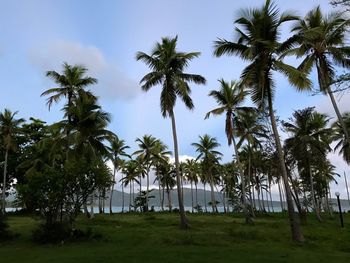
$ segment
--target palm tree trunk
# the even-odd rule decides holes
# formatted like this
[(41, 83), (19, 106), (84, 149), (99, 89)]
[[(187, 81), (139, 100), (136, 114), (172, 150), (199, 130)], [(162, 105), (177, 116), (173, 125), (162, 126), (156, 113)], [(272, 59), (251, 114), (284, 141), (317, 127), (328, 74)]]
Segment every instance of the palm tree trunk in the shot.
[(129, 182), (130, 185), (129, 186), (130, 189), (129, 190), (130, 195), (129, 196), (129, 212), (131, 212), (131, 210), (132, 198), (134, 190), (131, 188), (134, 188), (134, 184), (133, 182)]
[(339, 122), (341, 126), (344, 133), (345, 139), (349, 145), (350, 143), (350, 139), (348, 131), (341, 114), (335, 99), (333, 93), (330, 88), (329, 86), (327, 89), (327, 92), (330, 98), (334, 109), (337, 116)]
[(114, 164), (113, 175), (113, 182), (111, 186), (110, 193), (110, 199), (109, 206), (110, 214), (112, 215), (113, 213), (112, 208), (112, 204), (114, 189), (115, 182), (116, 168)]
[(4, 216), (6, 212), (6, 177), (7, 173), (8, 157), (8, 149), (6, 149), (5, 154), (4, 166), (3, 175), (3, 181), (2, 198), (2, 216)]
[(211, 200), (212, 212), (215, 213), (216, 211), (216, 202), (214, 192), (213, 179), (211, 174), (210, 176), (210, 180), (211, 196)]
[(178, 146), (176, 130), (176, 126), (174, 112), (172, 111), (171, 110), (170, 115), (172, 126), (173, 135), (174, 147), (175, 160), (176, 174), (176, 181), (177, 185), (178, 199), (180, 214), (180, 225), (182, 229), (186, 229), (189, 228), (188, 220), (185, 213), (181, 185), (181, 180), (179, 168), (179, 161)]
[[(319, 210), (319, 207), (317, 203), (314, 188), (314, 183), (312, 173), (312, 169), (309, 161), (308, 164), (309, 166), (309, 176), (311, 191), (311, 196), (312, 202), (315, 212), (317, 219), (320, 223), (322, 221)], [(309, 160), (309, 157), (308, 159)]]
[(345, 185), (346, 187), (347, 192), (347, 196), (349, 204), (350, 206), (350, 198), (348, 185), (347, 180), (346, 173), (344, 172)]
[(195, 200), (196, 204), (197, 210), (198, 213), (198, 207), (199, 209), (198, 204), (198, 191), (197, 182), (195, 182)]
[(277, 182), (279, 191), (280, 203), (281, 208), (281, 212), (285, 211), (284, 210), (284, 206), (282, 197), (282, 193), (280, 192), (282, 192), (281, 187), (279, 179)]
[(237, 164), (239, 168), (239, 171), (241, 179), (241, 186), (243, 205), (243, 210), (245, 217), (245, 222), (246, 224), (250, 224), (252, 223), (252, 219), (248, 211), (247, 206), (246, 194), (245, 181), (245, 176), (242, 170), (242, 168), (238, 152), (238, 149), (234, 137), (232, 137), (232, 140), (234, 148)]
[(289, 186), (287, 171), (285, 164), (284, 154), (283, 151), (278, 131), (272, 103), (272, 96), (270, 91), (268, 91), (268, 99), (269, 113), (274, 136), (281, 169), (283, 181), (285, 187), (287, 206), (290, 224), (292, 236), (293, 241), (300, 242), (304, 242), (304, 237), (302, 233), (299, 218), (294, 210), (293, 198), (292, 200), (291, 190)]
[(204, 199), (205, 211), (207, 214), (208, 210), (207, 212), (207, 207), (206, 192), (206, 183), (204, 183)]
[(271, 208), (273, 213), (274, 213), (273, 200), (272, 200), (271, 185), (271, 181), (269, 181), (269, 193)]
[[(123, 214), (125, 205), (124, 188), (124, 184), (122, 183), (121, 183), (122, 197), (122, 209), (121, 211)], [(123, 182), (123, 173), (121, 173), (121, 182)]]
[(194, 213), (194, 205), (193, 190), (193, 182), (191, 179), (191, 199), (192, 209), (192, 213)]
[(162, 186), (162, 199), (161, 206), (163, 212), (164, 210), (164, 206), (165, 192), (165, 188), (166, 187)]
[[(252, 188), (250, 187), (251, 181), (251, 156), (250, 147), (250, 143), (248, 140), (248, 150), (249, 148), (248, 155), (248, 176), (249, 194), (250, 202), (251, 214), (254, 219), (255, 217), (255, 211), (254, 213), (255, 205), (255, 200), (252, 200), (252, 192), (251, 194)], [(253, 190), (254, 192), (254, 188), (253, 186)]]
[(147, 182), (146, 197), (146, 209), (147, 213), (149, 209), (149, 197), (148, 199), (149, 193), (149, 177), (150, 165), (147, 169)]

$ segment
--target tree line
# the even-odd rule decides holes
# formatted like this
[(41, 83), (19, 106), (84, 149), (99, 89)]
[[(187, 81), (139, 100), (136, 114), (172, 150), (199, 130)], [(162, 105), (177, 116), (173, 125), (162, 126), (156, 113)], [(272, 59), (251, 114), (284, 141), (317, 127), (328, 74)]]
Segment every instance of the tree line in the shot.
[[(242, 10), (239, 17), (234, 21), (236, 37), (232, 41), (220, 38), (215, 41), (213, 54), (218, 58), (224, 55), (237, 56), (248, 63), (237, 81), (219, 80), (218, 89), (210, 91), (208, 95), (215, 100), (217, 107), (208, 111), (205, 118), (218, 115), (225, 115), (224, 129), (234, 157), (230, 163), (222, 163), (217, 139), (207, 134), (200, 135), (198, 141), (192, 144), (198, 155), (195, 159), (180, 163), (179, 156), (176, 121), (174, 108), (178, 97), (190, 111), (194, 108), (190, 84), (206, 84), (204, 76), (185, 72), (191, 61), (200, 56), (200, 52), (182, 52), (177, 50), (178, 38), (165, 37), (156, 43), (150, 54), (137, 52), (136, 59), (146, 64), (150, 71), (140, 81), (141, 89), (147, 92), (152, 88), (161, 86), (160, 99), (161, 116), (171, 120), (173, 139), (173, 152), (160, 140), (148, 134), (136, 139), (139, 150), (129, 154), (127, 143), (107, 128), (110, 121), (110, 114), (103, 111), (98, 99), (87, 87), (98, 82), (95, 78), (87, 76), (87, 69), (83, 66), (64, 63), (62, 72), (50, 71), (46, 73), (58, 86), (42, 93), (47, 99), (48, 107), (64, 98), (64, 119), (49, 126), (42, 120), (32, 118), (28, 121), (17, 117), (17, 113), (6, 109), (0, 113), (1, 163), (3, 170), (1, 218), (5, 216), (5, 198), (9, 191), (16, 188), (17, 202), (30, 211), (39, 211), (45, 219), (44, 229), (49, 229), (64, 223), (72, 232), (75, 219), (83, 209), (88, 216), (94, 215), (88, 208), (88, 204), (93, 204), (97, 194), (101, 204), (106, 196), (110, 197), (109, 209), (112, 214), (112, 197), (115, 184), (120, 184), (123, 189), (129, 187), (130, 199), (135, 194), (135, 185), (139, 187), (136, 200), (129, 200), (129, 211), (138, 208), (143, 211), (149, 211), (150, 187), (150, 171), (154, 172), (160, 195), (160, 206), (163, 210), (166, 195), (167, 205), (172, 211), (171, 190), (176, 188), (179, 206), (180, 224), (182, 228), (189, 228), (189, 223), (184, 209), (183, 186), (186, 181), (191, 185), (192, 207), (198, 211), (202, 208), (197, 199), (198, 183), (210, 189), (211, 199), (204, 202), (205, 212), (210, 204), (213, 213), (218, 211), (214, 193), (222, 190), (224, 211), (244, 212), (246, 224), (252, 223), (257, 210), (265, 210), (264, 198), (271, 201), (271, 186), (278, 185), (281, 203), (285, 199), (291, 230), (293, 241), (303, 242), (304, 238), (300, 226), (300, 220), (306, 211), (313, 210), (320, 222), (322, 210), (331, 212), (329, 183), (336, 178), (335, 168), (327, 158), (327, 154), (337, 149), (346, 162), (350, 164), (350, 113), (341, 114), (332, 89), (338, 78), (337, 69), (350, 67), (350, 48), (345, 42), (350, 21), (341, 13), (323, 14), (319, 6), (310, 11), (302, 18), (288, 12), (281, 12), (273, 2), (267, 0), (262, 7)], [(276, 72), (283, 74), (298, 92), (311, 91), (315, 87), (309, 76), (314, 69), (317, 76), (318, 91), (330, 98), (338, 120), (331, 123), (328, 116), (318, 112), (312, 107), (295, 111), (288, 121), (280, 121), (276, 115), (274, 96), (278, 85), (274, 78)], [(288, 22), (294, 22), (287, 39), (281, 39), (281, 27)], [(293, 56), (300, 62), (296, 67), (285, 62), (286, 56)], [(256, 106), (248, 106), (244, 103), (248, 97)], [(141, 180), (146, 180), (146, 191), (141, 190)], [(286, 135), (286, 139), (281, 142), (280, 135), (281, 128)], [(116, 174), (119, 170), (123, 178), (116, 182)], [(112, 161), (113, 169), (107, 166), (107, 161)], [(334, 150), (331, 146), (331, 142), (337, 142)], [(175, 161), (169, 161), (173, 153)]]

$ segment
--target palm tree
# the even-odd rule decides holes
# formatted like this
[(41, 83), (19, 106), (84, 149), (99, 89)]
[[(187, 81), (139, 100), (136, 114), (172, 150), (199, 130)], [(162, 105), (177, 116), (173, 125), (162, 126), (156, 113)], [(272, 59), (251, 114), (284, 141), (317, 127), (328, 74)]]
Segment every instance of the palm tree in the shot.
[(288, 205), (288, 211), (292, 235), (292, 240), (299, 242), (305, 241), (301, 231), (298, 215), (294, 211), (294, 207), (285, 164), (284, 155), (277, 127), (273, 104), (273, 98), (275, 86), (272, 76), (273, 71), (277, 71), (287, 76), (291, 84), (299, 89), (310, 89), (311, 81), (307, 79), (306, 73), (282, 62), (277, 58), (291, 46), (286, 43), (280, 43), (279, 38), (281, 34), (281, 26), (286, 22), (296, 20), (297, 17), (289, 13), (285, 12), (281, 14), (275, 4), (269, 0), (260, 8), (242, 10), (241, 17), (234, 22), (242, 28), (235, 27), (239, 37), (235, 43), (224, 39), (220, 39), (215, 42), (215, 49), (214, 54), (219, 57), (225, 54), (232, 55), (237, 55), (246, 61), (252, 62), (243, 70), (241, 77), (242, 85), (250, 89), (252, 101), (258, 105), (261, 110), (265, 109), (268, 106), (269, 115), (275, 140), (278, 153), (281, 170), (286, 191), (286, 197)]
[(160, 181), (158, 177), (160, 176), (160, 167), (163, 165), (167, 165), (169, 161), (169, 156), (171, 155), (171, 151), (167, 151), (168, 146), (164, 144), (161, 140), (157, 139), (155, 144), (153, 148), (152, 149), (152, 159), (151, 161), (155, 171), (155, 177), (156, 175), (155, 181), (158, 181), (158, 187), (160, 200), (160, 206), (163, 211), (164, 209), (163, 203), (164, 195), (162, 197), (161, 186)]
[[(350, 163), (350, 144), (346, 139), (342, 126), (339, 121), (332, 123), (332, 126), (334, 131), (334, 135), (333, 140), (338, 141), (337, 145), (335, 146), (335, 150), (339, 150), (339, 154), (342, 154), (344, 161), (346, 161), (349, 165)], [(350, 112), (347, 112), (342, 115), (342, 118), (348, 132), (349, 134), (350, 132)]]
[[(131, 148), (130, 147), (126, 145), (124, 140), (118, 138), (120, 137), (116, 136), (110, 140), (110, 145), (109, 150), (112, 156), (113, 166), (114, 167), (113, 172), (113, 182), (111, 186), (110, 193), (110, 204), (109, 202), (110, 214), (112, 214), (113, 213), (112, 208), (112, 200), (114, 189), (116, 172), (120, 169), (122, 161), (121, 156), (131, 157), (124, 151), (129, 148)], [(122, 212), (124, 212), (124, 184), (121, 184), (122, 188)]]
[(288, 55), (292, 54), (298, 57), (305, 57), (299, 67), (310, 73), (312, 67), (315, 66), (317, 70), (319, 89), (320, 92), (329, 96), (339, 122), (344, 134), (345, 139), (350, 145), (350, 140), (349, 133), (344, 122), (337, 104), (332, 91), (331, 86), (336, 79), (334, 66), (341, 67), (350, 68), (350, 46), (345, 46), (346, 38), (346, 34), (350, 25), (350, 20), (345, 17), (343, 13), (333, 13), (326, 15), (323, 14), (319, 6), (307, 13), (304, 19), (300, 19), (293, 28), (292, 31), (296, 33), (290, 40), (293, 44), (297, 44), (297, 47), (287, 51), (282, 55)]
[(237, 162), (240, 172), (241, 181), (242, 189), (243, 209), (245, 216), (245, 223), (252, 223), (250, 215), (247, 208), (247, 204), (245, 190), (246, 187), (244, 174), (242, 170), (242, 167), (238, 153), (238, 148), (234, 136), (234, 132), (235, 120), (237, 112), (247, 110), (247, 108), (241, 107), (246, 95), (248, 93), (239, 87), (238, 83), (231, 81), (230, 83), (226, 82), (222, 79), (223, 80), (219, 80), (221, 86), (219, 91), (213, 90), (209, 92), (209, 96), (213, 97), (217, 103), (219, 107), (212, 110), (207, 113), (205, 118), (209, 118), (210, 114), (219, 115), (226, 114), (225, 129), (229, 147), (233, 142), (233, 145)]
[(62, 74), (55, 71), (47, 71), (46, 76), (50, 77), (55, 83), (59, 85), (59, 87), (49, 89), (42, 93), (41, 96), (46, 96), (51, 95), (47, 100), (47, 104), (50, 110), (53, 103), (56, 102), (56, 103), (63, 97), (67, 98), (67, 104), (69, 109), (72, 105), (72, 101), (77, 95), (80, 90), (82, 90), (88, 86), (97, 83), (97, 79), (90, 77), (85, 76), (87, 69), (80, 65), (76, 65), (72, 66), (64, 62), (63, 65), (63, 70)]
[(17, 145), (15, 139), (16, 133), (17, 135), (19, 131), (19, 127), (25, 120), (21, 118), (16, 120), (15, 115), (19, 112), (12, 112), (8, 109), (6, 109), (0, 113), (0, 134), (5, 153), (4, 163), (2, 193), (2, 206), (1, 213), (3, 217), (5, 215), (6, 201), (6, 181), (8, 161), (8, 156), (10, 151), (16, 151)]
[(215, 137), (211, 137), (206, 134), (202, 136), (199, 136), (199, 143), (192, 143), (192, 146), (194, 146), (198, 155), (197, 160), (202, 159), (202, 163), (203, 173), (206, 173), (208, 178), (211, 189), (211, 204), (213, 213), (217, 212), (216, 202), (214, 194), (214, 172), (215, 166), (218, 162), (222, 155), (223, 154), (219, 152), (214, 149), (220, 146)]
[[(47, 99), (47, 104), (50, 110), (53, 103), (59, 102), (62, 97), (67, 98), (66, 111), (66, 115), (68, 123), (69, 124), (65, 132), (68, 138), (70, 131), (70, 127), (73, 121), (71, 113), (71, 109), (73, 105), (73, 100), (79, 96), (79, 93), (82, 93), (87, 86), (97, 83), (97, 79), (91, 77), (85, 76), (87, 69), (80, 65), (76, 65), (72, 66), (65, 62), (63, 64), (63, 70), (62, 74), (55, 71), (47, 71), (46, 76), (52, 79), (59, 87), (49, 89), (43, 92), (40, 96), (49, 96)], [(67, 140), (66, 145), (66, 160), (68, 157), (69, 142)]]
[(125, 175), (120, 181), (126, 188), (129, 184), (129, 212), (131, 212), (131, 208), (133, 203), (132, 199), (134, 196), (134, 183), (141, 184), (141, 182), (137, 179), (139, 176), (141, 172), (139, 163), (137, 161), (130, 159), (132, 160), (126, 161), (126, 162), (122, 169), (122, 171)]
[[(198, 167), (197, 162), (193, 159), (187, 159), (184, 165), (184, 173), (186, 177), (187, 181), (191, 182), (190, 183), (191, 189), (191, 197), (192, 213), (194, 212), (194, 208), (198, 206), (197, 199), (197, 190), (198, 176), (197, 172), (198, 172), (197, 166)], [(196, 190), (196, 206), (194, 205), (193, 190), (193, 183), (195, 184)]]
[(290, 137), (286, 139), (285, 144), (286, 148), (291, 151), (294, 158), (298, 161), (299, 171), (303, 169), (308, 176), (311, 190), (312, 203), (316, 213), (317, 219), (321, 222), (321, 218), (319, 208), (314, 189), (313, 171), (312, 170), (314, 156), (319, 155), (325, 156), (330, 151), (331, 133), (331, 129), (327, 128), (327, 124), (329, 120), (326, 115), (314, 111), (314, 108), (309, 107), (303, 110), (295, 111), (291, 122), (282, 122), (285, 129), (290, 135)]
[(136, 59), (144, 62), (152, 70), (141, 79), (142, 89), (147, 91), (154, 86), (162, 85), (162, 89), (160, 99), (161, 113), (164, 118), (170, 117), (172, 126), (174, 146), (175, 161), (177, 186), (180, 216), (180, 221), (181, 227), (185, 229), (189, 227), (185, 213), (181, 188), (181, 181), (179, 167), (179, 157), (174, 108), (176, 101), (178, 95), (188, 109), (193, 109), (194, 107), (192, 100), (190, 96), (191, 90), (189, 86), (189, 82), (193, 82), (197, 84), (205, 84), (205, 78), (199, 75), (185, 73), (184, 71), (188, 66), (190, 61), (201, 54), (198, 52), (187, 53), (183, 52), (178, 52), (176, 48), (177, 42), (177, 37), (173, 38), (162, 38), (161, 43), (156, 43), (151, 55), (141, 52), (137, 52)]
[(150, 169), (152, 165), (153, 152), (155, 147), (156, 147), (158, 139), (157, 139), (151, 135), (145, 135), (141, 138), (137, 138), (136, 141), (137, 142), (140, 149), (134, 152), (134, 155), (138, 155), (138, 159), (139, 158), (144, 162), (146, 170), (147, 185), (146, 196), (146, 208), (148, 212), (148, 208), (149, 180), (149, 175)]

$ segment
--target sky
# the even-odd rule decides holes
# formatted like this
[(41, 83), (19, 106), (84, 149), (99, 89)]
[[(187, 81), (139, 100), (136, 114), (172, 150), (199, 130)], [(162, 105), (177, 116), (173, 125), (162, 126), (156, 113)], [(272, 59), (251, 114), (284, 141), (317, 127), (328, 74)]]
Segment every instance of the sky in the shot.
[[(221, 145), (220, 149), (224, 154), (223, 161), (229, 161), (232, 157), (232, 149), (226, 146), (223, 117), (216, 117), (204, 120), (205, 113), (214, 108), (216, 103), (206, 95), (210, 90), (219, 88), (218, 79), (237, 80), (243, 68), (246, 64), (236, 57), (225, 57), (217, 58), (213, 56), (213, 43), (218, 37), (233, 40), (233, 22), (242, 8), (259, 7), (263, 4), (264, 0), (223, 0), (219, 1), (205, 0), (122, 0), (118, 1), (108, 0), (0, 0), (0, 110), (7, 108), (19, 112), (19, 116), (27, 119), (31, 117), (40, 118), (50, 124), (62, 118), (62, 103), (53, 106), (49, 112), (41, 93), (56, 85), (44, 75), (47, 70), (61, 71), (63, 61), (72, 64), (83, 64), (88, 70), (88, 75), (98, 79), (98, 84), (90, 88), (99, 98), (103, 109), (112, 114), (112, 121), (109, 128), (131, 146), (131, 152), (136, 150), (135, 139), (146, 134), (151, 134), (165, 142), (172, 150), (171, 120), (162, 118), (159, 105), (160, 86), (146, 93), (141, 90), (139, 80), (149, 71), (145, 64), (136, 61), (135, 56), (137, 51), (150, 53), (155, 43), (165, 36), (173, 37), (178, 35), (178, 50), (186, 52), (199, 51), (202, 55), (190, 64), (187, 72), (203, 75), (207, 80), (207, 84), (203, 86), (191, 85), (195, 110), (189, 111), (178, 101), (175, 110), (178, 132), (180, 156), (197, 156), (190, 143), (198, 141), (198, 136), (206, 133), (217, 138)], [(274, 103), (281, 120), (291, 117), (293, 111), (314, 105), (318, 110), (334, 118), (333, 110), (328, 97), (296, 92), (282, 75), (275, 75), (277, 90)], [(319, 4), (325, 12), (334, 11), (327, 0), (277, 0), (276, 3), (282, 11), (290, 10), (301, 16)], [(329, 156), (339, 173), (350, 172), (348, 167), (336, 153)], [(349, 101), (350, 95), (347, 93), (337, 97), (341, 111), (350, 111)], [(332, 191), (339, 191), (345, 198), (346, 192), (342, 177), (337, 185), (332, 185)], [(282, 39), (287, 38), (291, 24), (283, 28)], [(316, 85), (315, 74), (311, 74)]]

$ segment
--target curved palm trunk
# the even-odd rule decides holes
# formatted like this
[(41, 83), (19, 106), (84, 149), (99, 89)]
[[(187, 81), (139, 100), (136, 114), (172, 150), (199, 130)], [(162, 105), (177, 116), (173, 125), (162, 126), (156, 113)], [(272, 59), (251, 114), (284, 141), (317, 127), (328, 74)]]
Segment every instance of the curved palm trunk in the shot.
[(132, 198), (134, 190), (132, 189), (132, 185), (134, 185), (133, 182), (130, 182), (129, 185), (129, 189), (130, 187), (129, 192), (129, 212), (131, 212)]
[(114, 191), (115, 179), (116, 172), (116, 168), (114, 165), (113, 174), (113, 182), (111, 186), (110, 192), (110, 196), (109, 209), (111, 215), (113, 214), (112, 207), (112, 200)]
[(5, 154), (4, 166), (3, 175), (3, 180), (2, 197), (2, 215), (4, 216), (6, 212), (5, 210), (6, 208), (6, 177), (7, 173), (8, 157), (8, 149), (6, 149)]
[(177, 140), (176, 127), (174, 112), (172, 111), (171, 110), (170, 115), (172, 126), (173, 135), (174, 147), (175, 160), (176, 174), (176, 181), (177, 185), (178, 199), (180, 214), (180, 225), (182, 229), (186, 229), (189, 228), (188, 220), (185, 213), (183, 199), (181, 184), (181, 180), (179, 166), (178, 144)]
[(285, 165), (285, 161), (281, 143), (278, 131), (272, 103), (272, 97), (270, 92), (268, 92), (268, 102), (270, 119), (273, 132), (275, 138), (276, 146), (278, 154), (282, 175), (283, 181), (285, 188), (286, 199), (289, 218), (292, 235), (292, 239), (297, 242), (304, 242), (304, 237), (302, 233), (299, 218), (294, 210), (294, 206), (290, 187), (289, 186), (287, 170)]
[(235, 152), (237, 162), (241, 179), (241, 186), (243, 206), (243, 210), (245, 217), (245, 222), (246, 224), (250, 224), (252, 223), (252, 219), (248, 211), (247, 206), (246, 194), (245, 183), (245, 177), (243, 172), (238, 152), (238, 149), (234, 137), (232, 137), (232, 140)]

